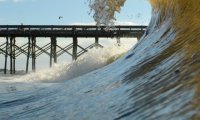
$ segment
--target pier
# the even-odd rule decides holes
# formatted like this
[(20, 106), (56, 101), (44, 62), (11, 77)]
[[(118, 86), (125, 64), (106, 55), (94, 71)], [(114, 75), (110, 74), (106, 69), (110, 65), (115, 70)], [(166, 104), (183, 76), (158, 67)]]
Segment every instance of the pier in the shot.
[[(74, 61), (80, 56), (87, 52), (89, 48), (97, 47), (103, 47), (99, 42), (99, 38), (117, 38), (119, 43), (121, 38), (125, 37), (128, 38), (136, 38), (139, 40), (146, 30), (146, 26), (113, 26), (111, 29), (107, 30), (106, 26), (79, 25), (0, 25), (0, 36), (1, 40), (5, 38), (4, 43), (0, 45), (0, 54), (3, 54), (5, 60), (4, 67), (4, 74), (7, 74), (7, 63), (9, 57), (10, 61), (10, 74), (15, 74), (15, 61), (17, 57), (23, 54), (26, 56), (26, 73), (28, 73), (29, 67), (29, 62), (32, 58), (32, 71), (36, 71), (36, 58), (43, 54), (47, 54), (50, 58), (50, 68), (53, 63), (57, 63), (57, 58), (63, 54), (66, 53), (71, 56)], [(85, 38), (94, 38), (94, 43), (85, 48), (84, 48), (78, 44), (78, 37)], [(71, 44), (67, 45), (66, 47), (62, 47), (57, 44), (57, 38), (73, 38)], [(51, 42), (41, 47), (36, 44), (40, 42), (36, 39), (40, 37), (49, 38)], [(16, 44), (16, 37), (22, 37), (27, 38), (26, 44), (20, 46)], [(72, 49), (72, 53), (68, 52)], [(79, 52), (78, 49), (82, 49)]]

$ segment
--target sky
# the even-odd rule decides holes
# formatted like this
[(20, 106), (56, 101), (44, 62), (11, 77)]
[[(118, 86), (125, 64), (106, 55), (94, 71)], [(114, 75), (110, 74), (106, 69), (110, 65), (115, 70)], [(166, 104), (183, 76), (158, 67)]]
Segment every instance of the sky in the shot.
[[(57, 24), (61, 25), (72, 24), (89, 24), (93, 23), (94, 25), (94, 21), (92, 17), (92, 14), (89, 14), (90, 10), (88, 6), (89, 3), (88, 0), (0, 0), (0, 24), (6, 25), (9, 24), (43, 24), (41, 25), (48, 24), (57, 25)], [(125, 3), (124, 7), (122, 8), (120, 13), (116, 14), (116, 16), (118, 24), (126, 24), (132, 23), (139, 24), (143, 24), (147, 25), (150, 20), (151, 13), (151, 9), (150, 5), (147, 0), (127, 0)], [(59, 16), (62, 16), (62, 19), (59, 19)]]
[[(89, 4), (88, 0), (0, 0), (0, 25), (18, 25), (23, 23), (23, 25), (70, 25), (77, 24), (81, 25), (88, 24), (95, 24), (95, 23), (90, 12)], [(147, 0), (126, 0), (125, 4), (122, 8), (120, 12), (116, 14), (116, 19), (117, 19), (116, 23), (122, 25), (148, 25), (151, 17), (151, 7)], [(36, 68), (42, 68), (50, 66), (48, 62), (50, 56), (44, 55), (37, 58), (37, 64)], [(94, 39), (84, 38), (79, 38), (79, 45), (86, 47), (93, 43), (94, 43)], [(17, 65), (16, 69), (25, 69), (25, 66), (20, 63), (25, 62), (27, 56), (21, 56), (17, 58), (16, 65)], [(68, 45), (73, 40), (62, 38), (58, 38), (58, 45), (64, 47)], [(50, 38), (37, 38), (37, 45), (43, 46), (49, 42)], [(111, 45), (117, 42), (103, 38), (99, 40), (101, 45)], [(126, 38), (124, 41), (123, 39), (120, 41), (131, 45), (136, 44), (137, 40), (130, 38)], [(19, 46), (24, 44), (27, 42), (27, 38), (16, 38), (16, 42)], [(71, 60), (68, 55), (64, 55), (58, 59), (59, 64), (67, 59)], [(0, 55), (0, 68), (4, 68), (4, 56)], [(0, 38), (0, 44), (3, 44), (5, 42), (5, 38)], [(62, 19), (59, 19), (59, 16), (62, 16)]]

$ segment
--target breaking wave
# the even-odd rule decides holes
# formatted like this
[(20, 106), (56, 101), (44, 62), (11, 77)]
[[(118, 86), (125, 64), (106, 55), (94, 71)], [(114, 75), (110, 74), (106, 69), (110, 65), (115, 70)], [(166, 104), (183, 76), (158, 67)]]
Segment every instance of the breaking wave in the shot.
[[(200, 0), (150, 0), (152, 7), (152, 19), (146, 32), (138, 44), (134, 47), (123, 57), (111, 64), (100, 69), (70, 80), (60, 83), (53, 84), (49, 83), (6, 84), (8, 89), (7, 93), (0, 93), (0, 119), (30, 119), (73, 119), (77, 120), (82, 119), (99, 119), (116, 120), (120, 119), (137, 120), (167, 120), (171, 119), (192, 120), (200, 120), (200, 105), (199, 101), (200, 95), (200, 41), (200, 7)], [(28, 86), (32, 89), (28, 90), (22, 89), (24, 86)], [(21, 87), (21, 91), (17, 90)]]
[(97, 48), (99, 49), (94, 48), (90, 50), (82, 56), (77, 60), (69, 64), (70, 63), (55, 64), (51, 69), (47, 68), (45, 69), (39, 70), (35, 73), (31, 73), (27, 75), (23, 76), (16, 76), (15, 80), (11, 75), (10, 79), (9, 77), (5, 77), (4, 80), (4, 82), (47, 82), (63, 82), (70, 79), (77, 77), (95, 70), (105, 66), (113, 62), (120, 57), (126, 53), (132, 46), (133, 45), (123, 44), (119, 45), (121, 46), (115, 45), (109, 47), (101, 48)]

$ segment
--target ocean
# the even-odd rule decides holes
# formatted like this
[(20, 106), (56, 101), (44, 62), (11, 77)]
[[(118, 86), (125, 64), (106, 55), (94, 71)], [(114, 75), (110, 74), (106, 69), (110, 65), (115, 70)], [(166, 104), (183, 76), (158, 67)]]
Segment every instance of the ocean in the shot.
[[(200, 0), (150, 0), (152, 7), (152, 18), (147, 30), (139, 42), (126, 53), (114, 54), (100, 55), (94, 59), (88, 56), (95, 56), (97, 52), (90, 53), (81, 59), (68, 65), (63, 64), (55, 66), (50, 70), (40, 71), (23, 76), (2, 76), (0, 83), (0, 120), (90, 120), (154, 120), (199, 120), (200, 118), (200, 66), (200, 13)], [(117, 6), (113, 11), (119, 11), (119, 4)], [(121, 0), (121, 6), (125, 0)], [(115, 53), (115, 49), (114, 51), (109, 53)]]

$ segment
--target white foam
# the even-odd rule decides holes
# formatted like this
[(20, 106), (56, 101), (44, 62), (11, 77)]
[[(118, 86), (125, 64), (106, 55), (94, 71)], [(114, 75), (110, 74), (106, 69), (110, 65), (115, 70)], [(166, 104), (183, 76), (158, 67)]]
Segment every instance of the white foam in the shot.
[(126, 44), (120, 46), (120, 47), (116, 45), (108, 47), (101, 49), (92, 49), (90, 50), (76, 61), (71, 62), (73, 63), (67, 64), (69, 63), (56, 64), (50, 69), (51, 68), (47, 69), (40, 70), (35, 73), (31, 73), (24, 76), (19, 76), (15, 78), (8, 80), (4, 80), (4, 82), (59, 82), (71, 79), (82, 75), (107, 65), (110, 61), (112, 59), (119, 56), (123, 53), (129, 50), (132, 46), (133, 45), (124, 45)]

